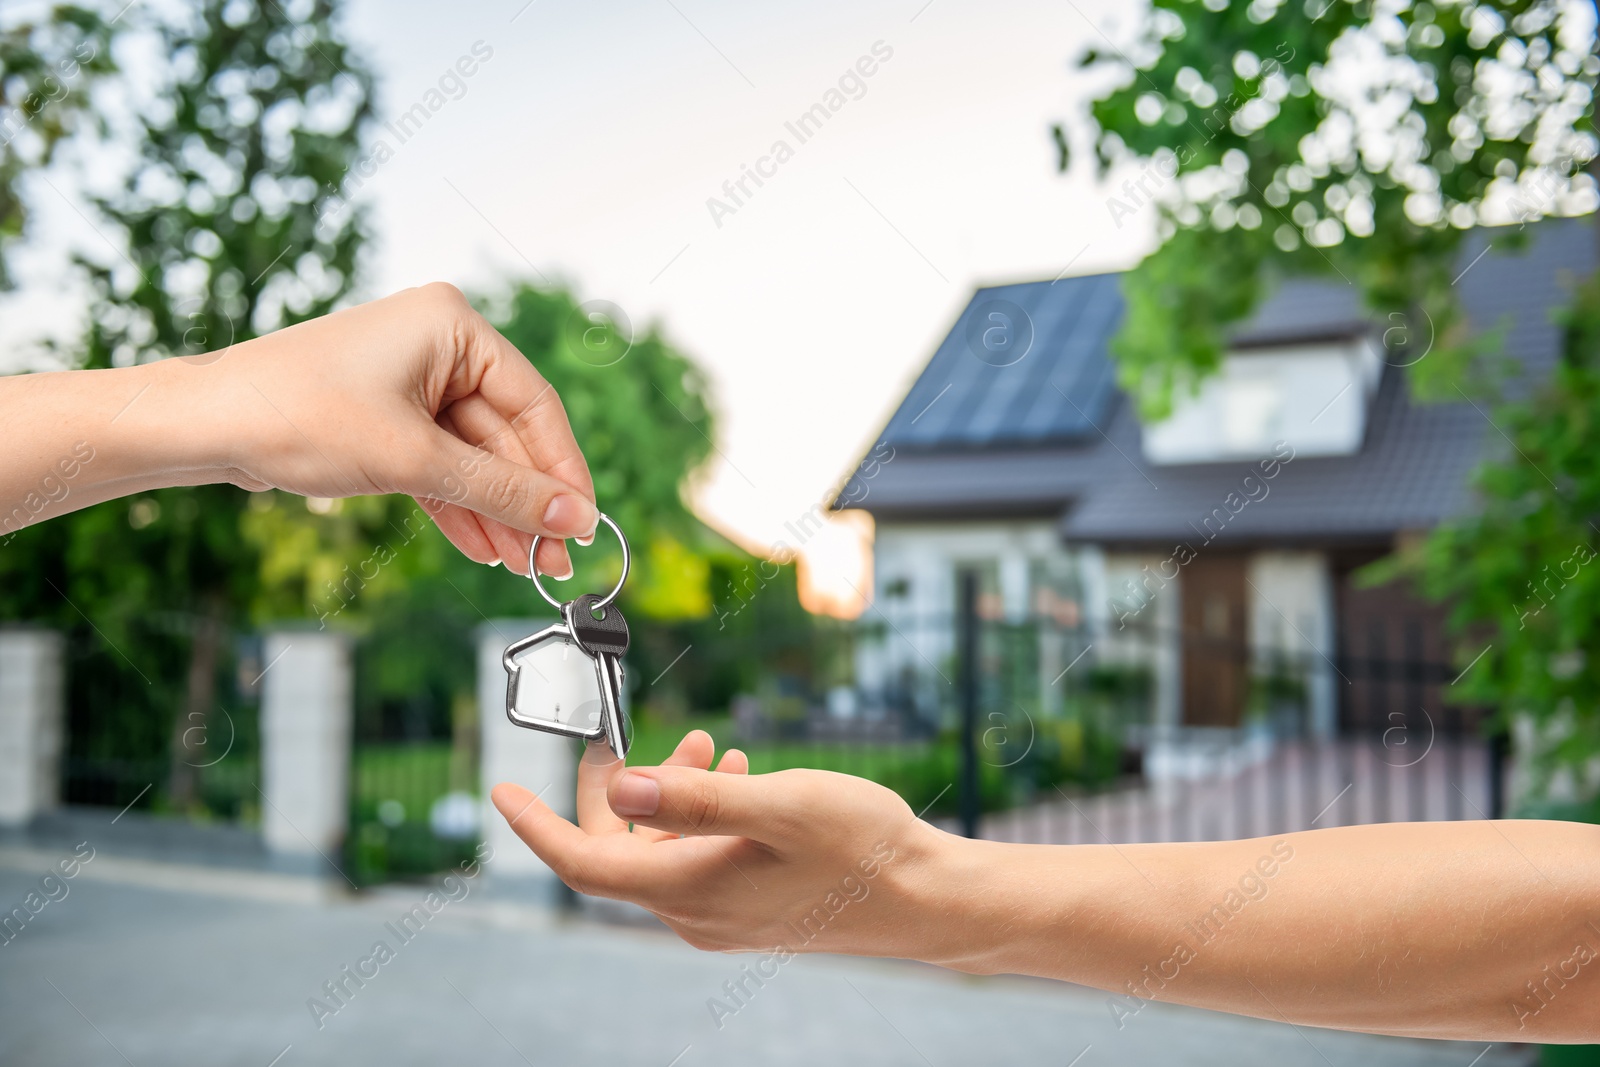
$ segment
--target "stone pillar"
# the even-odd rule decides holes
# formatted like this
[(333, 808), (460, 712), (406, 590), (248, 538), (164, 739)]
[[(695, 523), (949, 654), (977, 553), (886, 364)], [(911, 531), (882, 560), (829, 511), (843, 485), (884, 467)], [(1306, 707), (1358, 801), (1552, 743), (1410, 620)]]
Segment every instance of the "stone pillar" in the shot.
[(336, 864), (349, 819), (349, 787), (353, 706), (351, 649), (345, 636), (324, 632), (287, 630), (264, 635), (263, 660), (268, 666), (261, 680), (260, 712), (263, 840), (270, 851), (287, 856), (321, 857)]
[(21, 826), (58, 805), (60, 794), (60, 770), (64, 740), (63, 719), (63, 635), (49, 630), (0, 628), (0, 825)]
[(495, 884), (508, 887), (520, 885), (547, 902), (557, 901), (564, 889), (554, 874), (517, 836), (490, 801), (490, 790), (502, 781), (525, 786), (560, 815), (574, 818), (576, 766), (579, 758), (578, 742), (511, 724), (505, 713), (507, 678), (502, 659), (506, 646), (557, 621), (553, 617), (540, 620), (492, 620), (477, 628), (477, 686), (481, 740), (481, 775), (484, 840), (493, 848), (493, 858), (484, 868)]

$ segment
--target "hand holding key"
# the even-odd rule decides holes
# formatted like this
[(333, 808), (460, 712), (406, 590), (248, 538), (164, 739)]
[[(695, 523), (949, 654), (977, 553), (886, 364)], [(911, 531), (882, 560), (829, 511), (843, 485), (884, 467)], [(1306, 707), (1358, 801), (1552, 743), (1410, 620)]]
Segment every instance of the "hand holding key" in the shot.
[(84, 459), (68, 493), (54, 493), (29, 516), (30, 523), (115, 497), (171, 486), (228, 482), (255, 491), (275, 488), (310, 497), (343, 497), (401, 492), (415, 496), (446, 536), (472, 560), (523, 569), (533, 534), (544, 534), (538, 558), (540, 572), (565, 577), (571, 569), (563, 538), (589, 538), (597, 523), (592, 479), (557, 393), (526, 358), (451, 286), (435, 283), (272, 332), (208, 356), (165, 359), (105, 370), (67, 371), (0, 378), (0, 410), (4, 410), (10, 453), (0, 459), (0, 500), (13, 504), (37, 495), (38, 479), (64, 455)]

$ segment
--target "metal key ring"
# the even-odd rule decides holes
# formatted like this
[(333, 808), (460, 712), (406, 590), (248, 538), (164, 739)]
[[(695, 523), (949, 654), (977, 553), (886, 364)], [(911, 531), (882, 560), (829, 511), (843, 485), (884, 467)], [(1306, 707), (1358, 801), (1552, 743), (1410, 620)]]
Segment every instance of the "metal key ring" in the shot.
[[(617, 537), (622, 550), (622, 568), (620, 577), (612, 591), (593, 605), (594, 610), (602, 610), (611, 604), (620, 593), (628, 577), (631, 562), (629, 545), (619, 526), (609, 517), (603, 513), (598, 513), (599, 520), (611, 528)], [(538, 546), (543, 539), (543, 535), (536, 535), (531, 544), (529, 554), (529, 576), (544, 599), (559, 610), (563, 610), (564, 604), (550, 595), (539, 581), (539, 574), (535, 561)]]

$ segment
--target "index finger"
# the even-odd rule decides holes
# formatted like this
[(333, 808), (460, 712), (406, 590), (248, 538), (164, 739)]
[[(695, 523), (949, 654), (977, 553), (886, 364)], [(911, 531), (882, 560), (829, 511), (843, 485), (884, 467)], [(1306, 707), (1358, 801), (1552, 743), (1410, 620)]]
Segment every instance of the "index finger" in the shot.
[(511, 783), (501, 783), (492, 790), (491, 799), (497, 809), (516, 833), (541, 860), (564, 879), (573, 860), (587, 836), (574, 824), (557, 814), (529, 790)]
[(475, 329), (469, 345), (481, 359), (474, 387), (508, 421), (538, 469), (571, 485), (594, 501), (593, 481), (587, 463), (577, 443), (559, 395), (532, 363), (480, 314), (475, 313)]
[(569, 886), (582, 893), (644, 903), (668, 891), (676, 890), (694, 877), (693, 859), (704, 856), (703, 847), (712, 843), (702, 838), (693, 842), (694, 848), (673, 850), (665, 846), (691, 844), (680, 840), (652, 844), (625, 833), (590, 835), (557, 814), (525, 788), (509, 783), (500, 783), (490, 794), (496, 807), (527, 846)]

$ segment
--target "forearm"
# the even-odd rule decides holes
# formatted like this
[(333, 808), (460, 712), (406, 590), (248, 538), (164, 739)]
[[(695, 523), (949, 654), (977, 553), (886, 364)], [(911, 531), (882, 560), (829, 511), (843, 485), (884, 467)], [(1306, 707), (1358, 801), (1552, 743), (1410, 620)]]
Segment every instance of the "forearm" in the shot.
[(979, 973), (1022, 973), (1063, 979), (1113, 992), (1107, 1010), (1126, 1026), (1147, 1000), (1173, 1001), (1300, 1024), (1422, 1036), (1554, 1042), (1600, 1040), (1600, 828), (1574, 824), (1515, 821), (1392, 825), (1329, 829), (1253, 840), (1197, 844), (1051, 847), (952, 840), (937, 863), (941, 885), (928, 891), (940, 929), (955, 931), (931, 948), (932, 961)]
[(558, 397), (534, 367), (450, 286), (435, 283), (256, 337), (202, 359), (172, 358), (124, 369), (63, 372), (0, 378), (0, 422), (6, 437), (0, 456), (0, 539), (36, 522), (111, 498), (167, 486), (227, 482), (249, 490), (277, 490), (315, 498), (406, 493), (423, 502), (443, 533), (472, 559), (525, 573), (533, 535), (541, 535), (540, 572), (559, 576), (572, 570), (563, 539), (592, 535), (597, 522), (591, 477)]
[(225, 474), (213, 441), (217, 431), (207, 428), (221, 416), (207, 382), (207, 369), (168, 361), (120, 369), (47, 373), (0, 378), (0, 413), (6, 424), (7, 447), (0, 454), (0, 535), (8, 535), (27, 525), (108, 499), (164, 486), (224, 480)]

